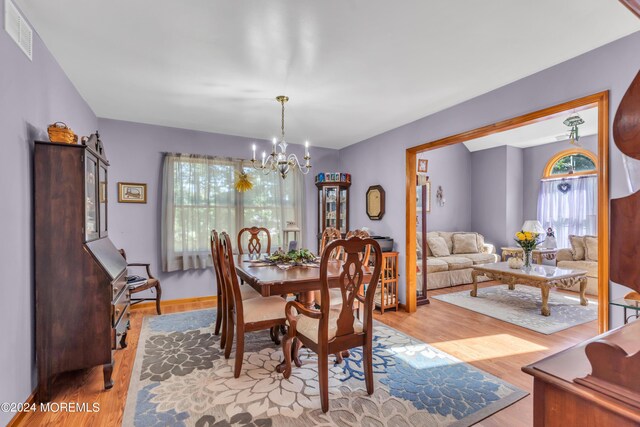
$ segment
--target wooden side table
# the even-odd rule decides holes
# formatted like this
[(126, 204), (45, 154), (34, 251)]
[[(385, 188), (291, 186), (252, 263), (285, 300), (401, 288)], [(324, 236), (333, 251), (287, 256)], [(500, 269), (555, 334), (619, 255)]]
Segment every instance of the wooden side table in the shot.
[(387, 310), (393, 308), (397, 311), (399, 303), (398, 298), (398, 252), (382, 252), (382, 263), (381, 276), (374, 300), (376, 305), (380, 308), (382, 315), (386, 309)]
[[(559, 249), (551, 248), (539, 248), (532, 251), (533, 262), (537, 264), (542, 264), (544, 259), (549, 260), (555, 260), (558, 250)], [(524, 252), (522, 248), (518, 247), (502, 247), (501, 249), (502, 261), (506, 261), (510, 257), (517, 257), (522, 259)]]

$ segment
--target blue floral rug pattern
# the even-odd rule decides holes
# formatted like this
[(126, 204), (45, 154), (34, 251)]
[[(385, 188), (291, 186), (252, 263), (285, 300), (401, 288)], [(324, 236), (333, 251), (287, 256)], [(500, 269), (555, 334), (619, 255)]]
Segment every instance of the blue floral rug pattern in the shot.
[(282, 359), (281, 349), (270, 340), (268, 330), (247, 335), (242, 375), (237, 379), (232, 376), (233, 356), (227, 361), (219, 348), (219, 337), (213, 334), (214, 309), (147, 317), (143, 323), (124, 416), (123, 425), (145, 426), (350, 426), (373, 425), (416, 426), (469, 426), (525, 397), (527, 393), (491, 375), (385, 325), (375, 322), (374, 355), (375, 393), (371, 396), (367, 395), (363, 378), (361, 349), (353, 349), (349, 358), (339, 365), (333, 364), (333, 356), (329, 361), (330, 411), (325, 414), (320, 408), (316, 355), (311, 352), (301, 349), (302, 368), (293, 367), (291, 378), (286, 380), (274, 370)]

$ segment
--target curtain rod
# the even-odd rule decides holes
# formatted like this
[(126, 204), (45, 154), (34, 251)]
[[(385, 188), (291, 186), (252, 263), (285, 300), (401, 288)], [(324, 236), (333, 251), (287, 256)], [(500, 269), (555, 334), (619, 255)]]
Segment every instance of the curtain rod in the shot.
[(168, 156), (173, 156), (177, 157), (182, 156), (195, 158), (199, 158), (215, 160), (237, 161), (246, 162), (252, 161), (249, 159), (229, 157), (219, 156), (215, 156), (199, 154), (184, 153), (168, 152), (162, 152), (163, 155)]
[(552, 177), (542, 178), (541, 181), (558, 181), (570, 179), (579, 179), (584, 178), (597, 177), (597, 173), (593, 173), (595, 174), (588, 174), (573, 176), (567, 176), (554, 178)]

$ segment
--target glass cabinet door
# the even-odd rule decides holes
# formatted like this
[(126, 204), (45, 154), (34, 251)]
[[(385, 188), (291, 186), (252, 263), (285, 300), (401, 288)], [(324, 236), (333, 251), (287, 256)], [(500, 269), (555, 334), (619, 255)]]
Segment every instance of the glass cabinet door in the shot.
[(99, 237), (98, 226), (98, 210), (97, 183), (98, 161), (93, 155), (86, 153), (85, 158), (85, 240), (88, 241), (93, 240)]
[(348, 205), (347, 198), (347, 189), (340, 189), (340, 218), (339, 222), (340, 224), (339, 228), (340, 232), (344, 234), (348, 232), (347, 221), (347, 209)]
[(330, 227), (337, 228), (337, 207), (338, 187), (325, 187), (325, 201), (324, 199), (325, 207), (324, 211), (325, 217), (325, 228)]
[(101, 162), (99, 164), (99, 181), (98, 186), (99, 208), (99, 233), (100, 237), (106, 237), (108, 229), (107, 212), (107, 205), (108, 201), (107, 190), (107, 170), (106, 165)]

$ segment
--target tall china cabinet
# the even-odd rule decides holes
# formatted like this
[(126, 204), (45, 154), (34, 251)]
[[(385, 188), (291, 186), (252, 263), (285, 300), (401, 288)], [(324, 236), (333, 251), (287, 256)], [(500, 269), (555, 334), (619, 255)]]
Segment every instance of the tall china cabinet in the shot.
[(35, 269), (36, 353), (38, 375), (38, 402), (50, 401), (52, 377), (59, 373), (102, 365), (105, 389), (112, 388), (113, 350), (126, 346), (126, 339), (129, 322), (129, 294), (126, 284), (126, 262), (108, 237), (107, 207), (108, 199), (108, 162), (99, 136), (95, 134), (81, 144), (66, 144), (36, 141), (34, 149)]
[(344, 237), (349, 230), (349, 192), (350, 182), (339, 181), (333, 182), (315, 182), (318, 189), (318, 249), (319, 251), (321, 237), (324, 230), (328, 227), (337, 228)]

